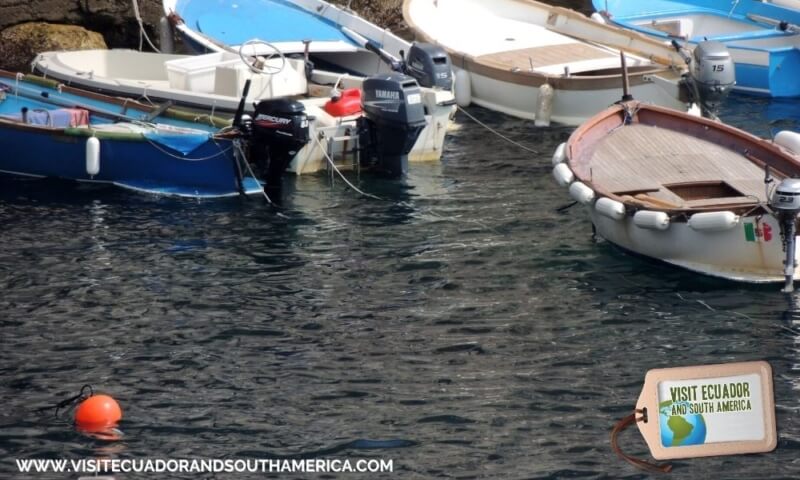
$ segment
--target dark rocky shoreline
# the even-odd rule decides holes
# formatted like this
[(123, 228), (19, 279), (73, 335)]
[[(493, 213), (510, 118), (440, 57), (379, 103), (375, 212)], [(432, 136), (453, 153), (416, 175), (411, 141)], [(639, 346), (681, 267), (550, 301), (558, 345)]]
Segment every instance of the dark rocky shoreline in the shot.
[[(133, 0), (0, 0), (0, 68), (15, 71), (29, 71), (30, 62), (38, 51), (60, 49), (103, 48), (138, 48), (140, 40), (139, 26), (134, 13)], [(348, 6), (372, 22), (398, 32), (405, 31), (405, 26), (402, 17), (402, 0), (332, 0), (334, 4)], [(158, 42), (158, 26), (162, 13), (161, 0), (136, 0), (147, 32), (153, 41)], [(576, 9), (587, 13), (590, 9), (587, 0), (551, 0), (546, 2)]]

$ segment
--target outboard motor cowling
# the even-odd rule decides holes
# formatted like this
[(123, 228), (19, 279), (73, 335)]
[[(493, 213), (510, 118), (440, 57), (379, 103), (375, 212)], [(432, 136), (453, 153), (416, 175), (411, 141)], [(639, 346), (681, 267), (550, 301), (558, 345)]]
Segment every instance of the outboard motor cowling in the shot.
[(299, 150), (305, 146), (310, 140), (309, 125), (309, 118), (302, 103), (298, 101), (289, 99), (275, 99), (261, 101), (256, 105), (254, 116), (252, 121), (251, 160), (255, 165), (260, 176), (271, 186), (278, 184), (279, 179)]
[(411, 46), (406, 56), (404, 73), (416, 79), (421, 87), (432, 88), (440, 88), (448, 91), (452, 89), (453, 81), (452, 64), (449, 56), (442, 47), (427, 43), (422, 43), (414, 42)]
[(736, 84), (735, 77), (734, 63), (728, 50), (723, 43), (712, 41), (705, 41), (699, 43), (693, 51), (690, 69), (690, 80), (701, 107), (714, 113)]
[(794, 290), (793, 284), (796, 265), (795, 251), (796, 247), (797, 221), (800, 214), (800, 179), (784, 178), (775, 189), (769, 204), (775, 210), (777, 219), (780, 223), (782, 241), (785, 254), (784, 267), (784, 292), (790, 292)]
[(361, 162), (363, 166), (374, 167), (393, 176), (401, 176), (408, 172), (408, 156), (426, 124), (425, 114), (420, 87), (414, 78), (398, 73), (378, 75), (365, 79), (362, 86), (363, 94), (362, 98), (363, 116), (359, 121), (360, 143), (362, 151)]

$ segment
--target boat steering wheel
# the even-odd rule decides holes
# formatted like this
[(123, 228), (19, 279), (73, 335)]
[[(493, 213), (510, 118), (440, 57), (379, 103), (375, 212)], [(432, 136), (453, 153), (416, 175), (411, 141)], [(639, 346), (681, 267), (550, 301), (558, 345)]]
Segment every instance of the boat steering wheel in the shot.
[[(241, 44), (238, 51), (240, 58), (249, 68), (253, 73), (258, 74), (273, 75), (279, 73), (285, 68), (286, 62), (286, 58), (282, 52), (274, 45), (266, 41), (258, 39), (251, 39)], [(252, 54), (246, 54), (244, 50), (246, 46), (265, 45), (274, 51), (266, 55), (259, 55), (255, 53), (257, 49), (251, 47)], [(272, 65), (268, 62), (274, 58), (281, 58), (280, 66)]]

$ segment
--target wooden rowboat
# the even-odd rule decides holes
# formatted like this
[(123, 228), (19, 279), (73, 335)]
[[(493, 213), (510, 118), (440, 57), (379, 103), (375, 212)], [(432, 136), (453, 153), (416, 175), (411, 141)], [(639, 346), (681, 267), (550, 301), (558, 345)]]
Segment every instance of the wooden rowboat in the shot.
[[(636, 101), (627, 101), (608, 108), (579, 127), (554, 155), (554, 175), (559, 184), (568, 186), (571, 197), (585, 206), (597, 234), (624, 249), (698, 272), (727, 279), (756, 283), (794, 280), (795, 227), (798, 210), (793, 210), (794, 189), (798, 189), (796, 200), (800, 206), (800, 171), (800, 135), (784, 131), (771, 143), (728, 125)], [(789, 260), (784, 250), (793, 256)]]

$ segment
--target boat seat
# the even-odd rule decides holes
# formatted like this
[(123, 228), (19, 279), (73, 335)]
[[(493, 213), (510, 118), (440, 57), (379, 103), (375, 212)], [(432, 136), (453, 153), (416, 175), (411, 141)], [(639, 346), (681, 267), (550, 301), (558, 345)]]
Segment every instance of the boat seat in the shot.
[(85, 126), (89, 125), (89, 114), (88, 110), (77, 108), (60, 108), (56, 109), (37, 109), (29, 110), (24, 114), (21, 112), (17, 114), (7, 115), (2, 116), (7, 119), (32, 125), (40, 125), (55, 128), (64, 128)]
[[(266, 74), (252, 74), (247, 66), (241, 61), (223, 64), (216, 67), (214, 77), (214, 94), (240, 98), (241, 97), (246, 80), (251, 79), (252, 83), (250, 89), (251, 98), (261, 100), (307, 94), (308, 90), (308, 81), (305, 74), (305, 60), (286, 58), (286, 63), (281, 71), (272, 75)], [(279, 64), (280, 60), (272, 58), (268, 63)]]

